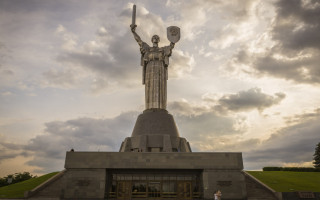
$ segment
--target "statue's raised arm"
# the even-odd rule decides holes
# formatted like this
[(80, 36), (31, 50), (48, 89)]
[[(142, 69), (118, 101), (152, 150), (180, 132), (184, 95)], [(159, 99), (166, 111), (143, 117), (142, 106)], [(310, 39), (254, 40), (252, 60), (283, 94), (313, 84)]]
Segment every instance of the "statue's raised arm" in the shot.
[(143, 42), (140, 37), (135, 31), (135, 30), (137, 26), (138, 25), (133, 25), (135, 26), (131, 26), (131, 30), (133, 34), (135, 39), (138, 43), (141, 47)]
[(136, 19), (136, 5), (133, 5), (132, 20), (132, 24), (130, 25), (131, 31), (133, 34), (135, 39), (138, 43), (140, 46), (141, 47), (143, 42), (140, 37), (135, 31), (135, 30), (137, 26), (135, 23)]

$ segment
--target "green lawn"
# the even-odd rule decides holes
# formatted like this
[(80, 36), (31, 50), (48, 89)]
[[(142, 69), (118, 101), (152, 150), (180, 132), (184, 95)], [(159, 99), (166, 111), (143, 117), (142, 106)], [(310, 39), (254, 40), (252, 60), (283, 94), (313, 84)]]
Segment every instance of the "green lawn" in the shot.
[(24, 196), (24, 192), (30, 190), (31, 190), (47, 180), (59, 172), (53, 172), (36, 178), (34, 178), (18, 183), (2, 187), (0, 187), (0, 198), (23, 198)]
[(278, 192), (284, 192), (305, 191), (320, 192), (320, 172), (301, 172), (279, 171), (246, 171), (250, 174), (273, 189)]

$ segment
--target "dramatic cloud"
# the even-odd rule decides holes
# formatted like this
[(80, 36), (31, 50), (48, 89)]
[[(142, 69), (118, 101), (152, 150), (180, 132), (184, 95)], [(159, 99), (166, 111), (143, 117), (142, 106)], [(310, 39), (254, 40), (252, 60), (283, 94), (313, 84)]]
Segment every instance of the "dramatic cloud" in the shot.
[[(236, 151), (243, 152), (245, 167), (247, 169), (260, 169), (265, 166), (302, 166), (310, 166), (315, 146), (320, 140), (320, 136), (318, 132), (320, 128), (319, 119), (320, 121), (320, 108), (312, 112), (286, 118), (287, 125), (277, 130), (267, 139), (263, 139), (255, 138), (243, 140), (242, 134), (247, 130), (246, 119), (236, 116), (220, 116), (211, 111), (205, 111), (206, 108), (191, 105), (186, 102), (175, 102), (171, 105), (177, 108), (176, 112), (184, 109), (189, 112), (178, 112), (181, 113), (175, 117), (178, 125), (180, 124), (179, 129), (182, 136), (188, 138), (194, 151)], [(184, 113), (198, 113), (190, 116), (184, 115)], [(206, 127), (200, 129), (198, 127)]]
[(312, 48), (320, 50), (320, 35), (318, 34), (320, 31), (320, 7), (318, 1), (286, 0), (277, 1), (275, 5), (277, 9), (277, 17), (272, 31), (273, 39), (280, 42), (281, 46), (287, 50), (295, 50), (299, 51), (304, 50), (308, 48)]
[(278, 58), (274, 55), (269, 55), (265, 57), (259, 57), (255, 60), (254, 64), (257, 70), (262, 73), (271, 75), (277, 77), (304, 83), (316, 84), (320, 83), (320, 71), (318, 65), (320, 61), (319, 56), (319, 52), (315, 52), (308, 55), (297, 56), (296, 59), (291, 60), (284, 57)]
[(270, 107), (279, 103), (285, 98), (285, 94), (283, 93), (277, 93), (273, 96), (268, 95), (261, 92), (261, 89), (257, 88), (253, 88), (246, 91), (240, 91), (239, 93), (235, 94), (225, 95), (221, 98), (218, 101), (221, 106), (225, 107), (230, 110), (235, 111), (244, 111), (248, 110), (257, 109), (260, 111), (262, 111), (266, 108)]
[(208, 108), (200, 105), (193, 105), (186, 101), (174, 101), (168, 103), (168, 111), (169, 109), (171, 113), (172, 112), (178, 115), (186, 115), (184, 116), (193, 115), (198, 115), (204, 112), (207, 112), (208, 110)]
[[(240, 145), (236, 145), (231, 141), (235, 141), (230, 138), (230, 134), (237, 138), (237, 140), (241, 140), (241, 135), (245, 133), (249, 127), (248, 126), (247, 115), (237, 114), (237, 112), (243, 112), (257, 109), (261, 113), (265, 108), (269, 108), (280, 103), (286, 96), (284, 93), (277, 93), (273, 96), (264, 93), (258, 88), (253, 88), (246, 91), (241, 91), (235, 94), (227, 94), (220, 97), (210, 94), (203, 95), (203, 100), (202, 104), (192, 104), (186, 101), (181, 101), (169, 102), (168, 106), (168, 110), (175, 114), (178, 125), (181, 124), (181, 133), (192, 141), (196, 150), (210, 150), (214, 149), (219, 150), (219, 146), (223, 149), (228, 143), (233, 145), (228, 146), (233, 149), (241, 149), (240, 146), (247, 150), (247, 147)], [(254, 139), (254, 142), (258, 142), (258, 139)], [(210, 144), (207, 143), (211, 140)]]
[[(124, 34), (118, 34), (120, 30), (116, 27), (111, 28), (114, 30), (109, 30), (104, 27), (100, 27), (94, 40), (79, 44), (73, 40), (67, 41), (63, 44), (63, 50), (58, 56), (56, 60), (65, 66), (65, 70), (71, 70), (75, 73), (89, 73), (93, 79), (100, 80), (94, 83), (99, 85), (92, 86), (96, 89), (106, 87), (115, 82), (118, 84), (130, 86), (133, 83), (137, 84), (138, 80), (140, 67), (139, 56), (140, 52), (137, 44), (133, 40), (132, 36), (128, 32)], [(53, 82), (56, 81), (54, 76), (48, 76), (52, 72), (46, 72), (45, 77)], [(89, 78), (84, 76), (79, 76), (83, 78)], [(136, 55), (132, 53), (136, 51)]]
[(208, 17), (209, 13), (215, 6), (220, 4), (220, 2), (218, 1), (210, 1), (202, 0), (198, 2), (191, 2), (187, 4), (177, 1), (173, 1), (169, 0), (166, 4), (167, 8), (171, 8), (177, 13), (173, 13), (175, 14), (169, 17), (170, 21), (176, 22), (178, 24), (183, 24), (185, 25), (181, 27), (184, 38), (188, 40), (194, 40), (202, 34), (203, 32), (204, 27), (210, 19), (210, 17)]
[(214, 39), (209, 42), (209, 46), (218, 49), (225, 49), (240, 43), (242, 42), (246, 42), (252, 39), (255, 31), (254, 30), (259, 22), (256, 15), (259, 13), (259, 7), (262, 3), (258, 1), (239, 1), (238, 0), (231, 2), (223, 2), (222, 6), (229, 11), (224, 14), (224, 18), (232, 18), (232, 21), (226, 24), (219, 30), (217, 30), (217, 34)]
[(304, 162), (310, 162), (313, 158), (314, 149), (316, 145), (320, 140), (320, 133), (319, 135), (320, 126), (319, 122), (320, 118), (320, 109), (317, 109), (315, 112), (299, 115), (295, 117), (295, 124), (290, 125), (281, 129), (275, 133), (271, 135), (269, 139), (263, 141), (255, 148), (251, 150), (244, 153), (244, 160), (249, 169), (258, 169), (264, 166), (271, 166), (269, 165), (277, 166), (281, 166), (284, 162), (287, 165)]
[(243, 111), (248, 111), (256, 109), (260, 111), (260, 112), (267, 108), (278, 104), (284, 99), (286, 95), (283, 93), (277, 93), (273, 96), (263, 93), (260, 88), (252, 88), (246, 91), (241, 91), (235, 94), (227, 94), (222, 96), (221, 98), (217, 99), (213, 95), (207, 94), (203, 96), (203, 100), (215, 103), (215, 109), (218, 110), (222, 111), (226, 109), (232, 111), (238, 112)]
[(22, 148), (20, 147), (22, 146), (6, 142), (1, 141), (0, 144), (0, 163), (4, 161), (6, 159), (14, 158), (20, 155), (21, 155), (21, 151), (18, 150)]
[(24, 148), (33, 154), (33, 159), (26, 164), (41, 167), (46, 172), (53, 170), (53, 166), (57, 167), (57, 164), (61, 163), (65, 155), (65, 152), (73, 148), (77, 151), (118, 151), (122, 141), (126, 137), (130, 136), (137, 113), (130, 112), (124, 113), (112, 119), (100, 119), (84, 118), (66, 121), (64, 122), (59, 121), (47, 123), (46, 126), (45, 134), (37, 136), (30, 140), (29, 144)]
[[(301, 166), (301, 165), (310, 167), (313, 156), (315, 146), (320, 140), (319, 130), (320, 126), (319, 122), (320, 118), (320, 109), (318, 109), (313, 112), (297, 115), (291, 118), (290, 123), (274, 132), (268, 139), (263, 139), (255, 138), (243, 140), (242, 136), (238, 134), (234, 134), (230, 136), (226, 134), (220, 135), (214, 130), (217, 126), (218, 130), (220, 125), (213, 126), (209, 134), (202, 135), (197, 132), (197, 130), (192, 130), (194, 137), (187, 135), (192, 138), (191, 143), (193, 150), (200, 151), (210, 151), (243, 152), (245, 170), (258, 170), (265, 166)], [(194, 123), (196, 118), (190, 117), (189, 123)], [(211, 118), (211, 123), (214, 123), (215, 118)], [(184, 129), (186, 127), (182, 128), (186, 132), (188, 132), (188, 128)], [(226, 129), (222, 131), (225, 133)]]
[(319, 85), (320, 81), (320, 71), (319, 67), (320, 59), (320, 35), (318, 34), (320, 31), (320, 7), (318, 1), (284, 0), (280, 0), (275, 3), (275, 11), (276, 15), (270, 28), (258, 38), (256, 42), (252, 42), (252, 44), (243, 46), (234, 56), (229, 62), (227, 69), (232, 71), (240, 67), (243, 72), (255, 75), (266, 75), (302, 83)]
[(27, 145), (18, 145), (6, 142), (0, 142), (1, 151), (0, 156), (1, 160), (12, 158), (23, 155), (32, 159), (25, 164), (39, 168), (34, 172), (39, 173), (46, 173), (62, 169), (65, 156), (65, 152), (73, 148), (77, 151), (118, 151), (123, 140), (131, 135), (134, 123), (137, 116), (137, 112), (126, 112), (114, 118), (108, 119), (103, 119), (83, 118), (65, 121), (54, 121), (46, 124), (45, 133), (32, 138)]
[(240, 135), (246, 130), (245, 117), (239, 115), (235, 115), (231, 116), (222, 115), (218, 112), (208, 105), (195, 105), (185, 101), (178, 101), (174, 102), (170, 102), (168, 106), (168, 110), (174, 114), (179, 130), (181, 137), (187, 138), (191, 144), (193, 151), (206, 151), (212, 147), (210, 146), (215, 144), (208, 144), (208, 141), (212, 141), (213, 138), (217, 138), (225, 136), (240, 134)]
[(171, 63), (169, 70), (169, 76), (175, 78), (179, 78), (188, 75), (192, 71), (194, 66), (195, 66), (195, 61), (193, 56), (186, 52), (184, 52), (180, 50), (174, 50)]

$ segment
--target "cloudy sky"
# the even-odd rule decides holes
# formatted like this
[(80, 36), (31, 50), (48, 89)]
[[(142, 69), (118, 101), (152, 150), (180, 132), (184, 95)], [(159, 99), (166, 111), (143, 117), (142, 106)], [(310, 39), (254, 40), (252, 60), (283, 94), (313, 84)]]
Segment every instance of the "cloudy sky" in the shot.
[(141, 83), (141, 72), (139, 48), (130, 31), (132, 5), (137, 4), (137, 32), (149, 45), (152, 34), (158, 34), (161, 39), (160, 46), (168, 45), (165, 28), (174, 25), (181, 28), (181, 39), (176, 45), (170, 60), (168, 87), (168, 111), (174, 115), (181, 137), (186, 137), (194, 151), (217, 152), (243, 152), (244, 166), (247, 170), (258, 170), (265, 166), (311, 166), (315, 146), (320, 140), (320, 0), (234, 0), (230, 1), (216, 0), (175, 0), (159, 1), (135, 0), (131, 1), (73, 0), (44, 1), (40, 0), (0, 0), (0, 177), (16, 172), (29, 171), (36, 175), (63, 169), (65, 152), (73, 148), (77, 151), (118, 151), (123, 139), (131, 135), (136, 118), (144, 109), (144, 87)]

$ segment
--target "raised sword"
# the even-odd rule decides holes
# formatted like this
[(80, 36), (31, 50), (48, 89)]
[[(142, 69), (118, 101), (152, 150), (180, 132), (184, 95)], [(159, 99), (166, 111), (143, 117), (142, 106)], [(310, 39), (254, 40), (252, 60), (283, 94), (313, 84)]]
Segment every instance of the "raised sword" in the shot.
[(132, 18), (132, 25), (131, 23), (130, 27), (133, 28), (137, 26), (135, 23), (136, 19), (136, 5), (133, 5)]

